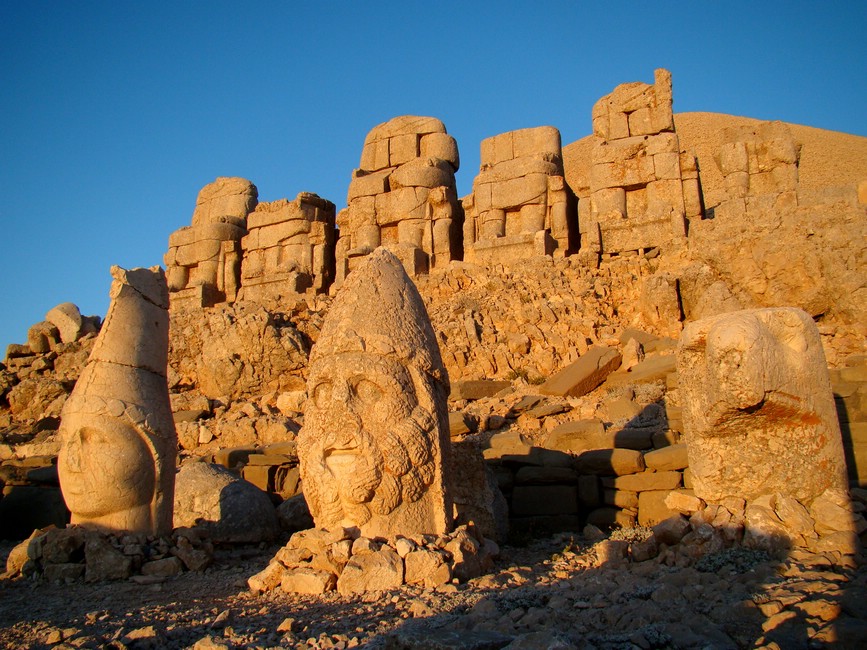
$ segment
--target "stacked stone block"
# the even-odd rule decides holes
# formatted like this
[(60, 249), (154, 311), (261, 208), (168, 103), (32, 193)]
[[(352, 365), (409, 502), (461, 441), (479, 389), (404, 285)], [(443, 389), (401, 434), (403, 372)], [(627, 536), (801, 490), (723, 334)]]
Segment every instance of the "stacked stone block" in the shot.
[(169, 238), (169, 249), (164, 258), (172, 306), (208, 307), (220, 302), (233, 302), (240, 287), (242, 253), (241, 240), (246, 232), (246, 217), (256, 206), (258, 195), (257, 188), (250, 181), (240, 178), (221, 177), (200, 191), (191, 224), (172, 233)]
[(700, 216), (702, 211), (697, 169), (694, 154), (681, 151), (673, 120), (671, 76), (667, 70), (657, 69), (653, 85), (635, 82), (621, 85), (594, 105), (593, 114), (594, 141), (590, 177), (590, 200), (581, 203), (579, 215), (582, 253), (588, 257), (668, 246), (685, 239), (687, 219)]
[(544, 126), (508, 132), (481, 141), (481, 170), (474, 182), (472, 195), (465, 198), (464, 246), (466, 260), (506, 262), (538, 255), (564, 256), (570, 248), (571, 238), (577, 236), (573, 205), (564, 177), (560, 133), (555, 127)]
[(365, 140), (359, 168), (353, 171), (347, 198), (348, 207), (336, 216), (341, 235), (336, 248), (338, 285), (360, 260), (380, 245), (389, 247), (401, 260), (410, 275), (414, 276), (461, 257), (461, 232), (463, 213), (456, 194), (454, 174), (459, 167), (458, 145), (440, 120), (431, 117), (401, 116), (373, 128)]
[(724, 178), (726, 199), (714, 209), (715, 216), (723, 216), (743, 218), (751, 211), (792, 209), (798, 205), (798, 167), (800, 156), (800, 145), (793, 137), (787, 125), (780, 122), (765, 122), (753, 127), (730, 128), (724, 131), (724, 143), (715, 155), (715, 160)]
[(845, 367), (829, 370), (830, 378), (843, 440), (843, 445), (850, 483), (862, 487), (867, 487), (867, 357), (860, 355), (850, 359)]
[(293, 202), (286, 199), (260, 204), (247, 217), (247, 233), (241, 240), (243, 255), (239, 298), (263, 304), (279, 304), (281, 297), (302, 293), (311, 289), (319, 293), (327, 292), (334, 276), (334, 263), (333, 254), (336, 237), (334, 204), (312, 193), (301, 192)]

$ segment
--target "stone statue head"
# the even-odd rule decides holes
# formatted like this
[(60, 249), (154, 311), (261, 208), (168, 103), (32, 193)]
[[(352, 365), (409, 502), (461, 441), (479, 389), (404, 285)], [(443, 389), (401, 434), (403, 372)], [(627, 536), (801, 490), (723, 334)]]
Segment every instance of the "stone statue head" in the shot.
[(445, 532), (451, 527), (451, 505), (448, 483), (449, 447), (446, 404), (448, 381), (433, 331), (420, 297), (395, 256), (381, 247), (351, 274), (335, 300), (311, 355), (305, 423), (299, 435), (299, 453), (304, 493), (318, 527), (356, 527), (366, 536)]
[(161, 270), (136, 269), (128, 271), (114, 267), (111, 306), (90, 358), (62, 412), (60, 432), (61, 440), (58, 468), (62, 491), (74, 523), (110, 530), (149, 534), (169, 534), (172, 529), (172, 506), (177, 442), (170, 408), (166, 378), (168, 324), (166, 282)]

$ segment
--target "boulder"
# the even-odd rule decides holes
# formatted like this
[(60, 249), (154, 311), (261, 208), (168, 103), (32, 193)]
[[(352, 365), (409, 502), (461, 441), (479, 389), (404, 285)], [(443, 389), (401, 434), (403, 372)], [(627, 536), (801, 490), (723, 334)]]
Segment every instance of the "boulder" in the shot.
[(276, 512), (267, 494), (219, 466), (194, 461), (181, 467), (176, 477), (174, 508), (174, 527), (199, 526), (206, 530), (213, 542), (249, 543), (274, 540), (280, 531)]
[(404, 575), (404, 566), (403, 561), (396, 552), (385, 546), (379, 551), (353, 556), (346, 566), (337, 583), (337, 590), (342, 594), (348, 594), (369, 591), (381, 591), (398, 587), (403, 583)]

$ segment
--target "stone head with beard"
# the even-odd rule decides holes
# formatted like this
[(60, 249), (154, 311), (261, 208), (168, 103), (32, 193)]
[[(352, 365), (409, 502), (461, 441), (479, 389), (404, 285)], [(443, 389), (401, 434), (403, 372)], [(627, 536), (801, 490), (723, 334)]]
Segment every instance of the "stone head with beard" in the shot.
[(449, 485), (449, 445), (447, 411), (448, 380), (433, 330), (419, 294), (395, 255), (380, 247), (352, 272), (336, 297), (311, 354), (305, 422), (297, 440), (304, 493), (317, 527), (331, 528), (338, 526), (358, 528), (365, 537), (382, 537), (399, 534), (448, 532), (452, 524), (452, 506)]

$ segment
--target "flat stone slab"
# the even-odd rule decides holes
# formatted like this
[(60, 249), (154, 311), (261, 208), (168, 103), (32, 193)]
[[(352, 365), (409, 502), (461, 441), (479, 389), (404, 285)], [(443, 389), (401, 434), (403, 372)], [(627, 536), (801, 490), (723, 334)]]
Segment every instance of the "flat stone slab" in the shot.
[(539, 387), (539, 392), (546, 395), (579, 397), (588, 393), (597, 387), (615, 370), (620, 366), (622, 357), (618, 351), (604, 346), (592, 346), (583, 356), (554, 375)]
[(457, 381), (452, 383), (449, 399), (453, 401), (460, 400), (476, 400), (493, 396), (505, 389), (511, 387), (511, 381), (479, 380), (468, 380), (464, 381)]

